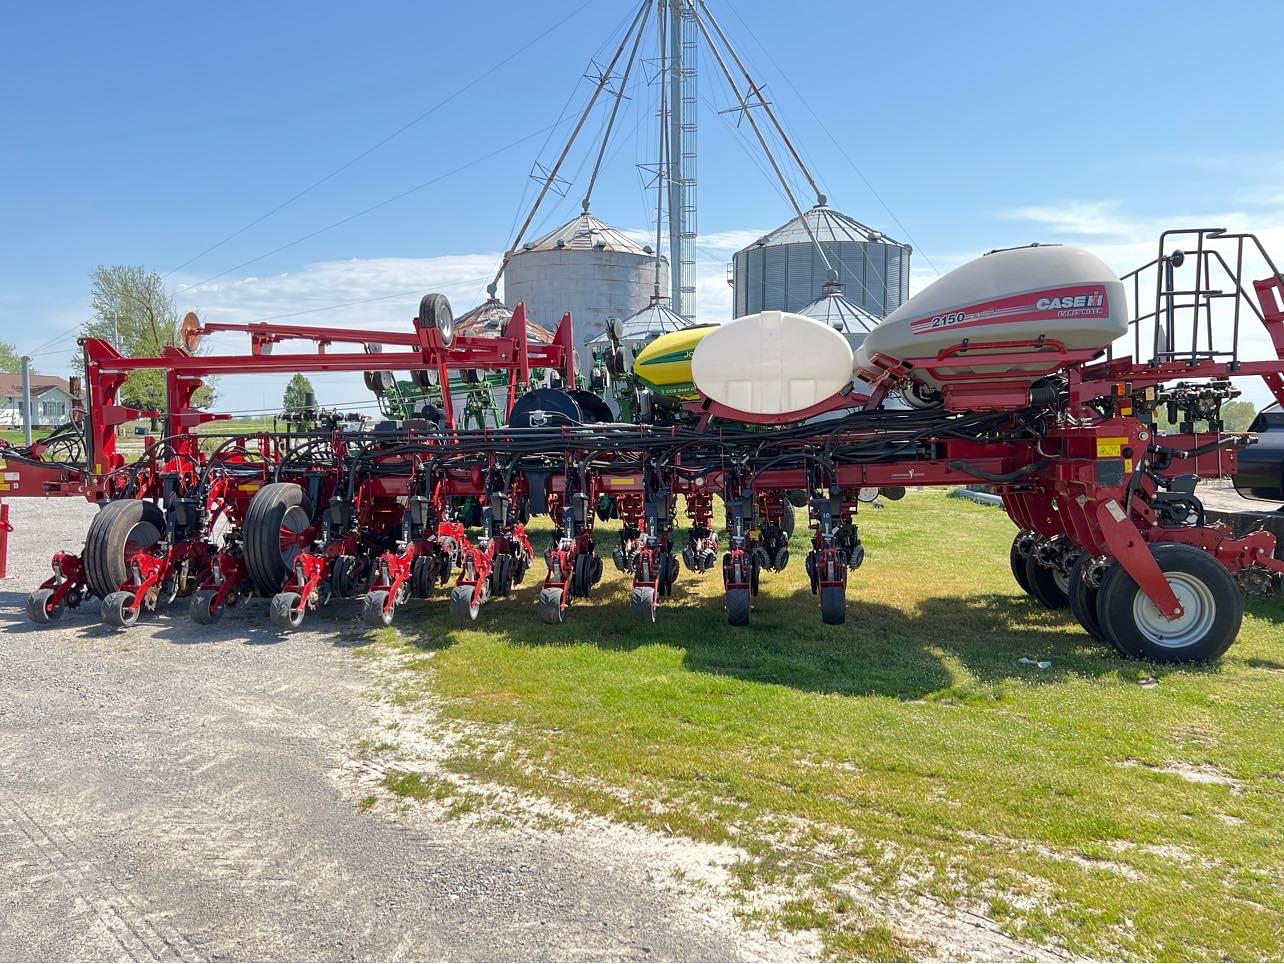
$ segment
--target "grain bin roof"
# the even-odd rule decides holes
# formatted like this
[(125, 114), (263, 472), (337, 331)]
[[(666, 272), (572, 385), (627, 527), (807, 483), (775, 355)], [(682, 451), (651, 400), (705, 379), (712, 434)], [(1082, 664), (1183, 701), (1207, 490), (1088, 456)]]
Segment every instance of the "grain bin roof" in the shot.
[(539, 238), (524, 245), (518, 254), (527, 251), (584, 250), (601, 250), (632, 254), (647, 257), (652, 256), (652, 249), (638, 244), (623, 233), (607, 224), (588, 212), (583, 212), (568, 222)]
[(879, 324), (879, 319), (846, 298), (840, 285), (827, 284), (821, 297), (799, 311), (799, 314), (812, 318), (840, 331), (851, 333), (869, 332)]
[[(454, 330), (456, 334), (478, 337), (497, 337), (511, 318), (513, 311), (497, 298), (491, 298), (454, 320)], [(536, 344), (550, 344), (553, 340), (553, 333), (528, 318), (527, 323), (527, 337), (529, 342)]]
[[(675, 312), (666, 304), (661, 301), (654, 300), (648, 305), (624, 320), (622, 340), (627, 341), (648, 340), (670, 332), (690, 327), (690, 323), (683, 317)], [(589, 344), (607, 343), (610, 335), (606, 331), (589, 340)]]
[(882, 233), (859, 222), (849, 216), (826, 205), (817, 205), (804, 213), (802, 218), (796, 217), (752, 244), (745, 249), (762, 246), (812, 242), (802, 219), (807, 221), (819, 242), (881, 242), (892, 244), (901, 244)]

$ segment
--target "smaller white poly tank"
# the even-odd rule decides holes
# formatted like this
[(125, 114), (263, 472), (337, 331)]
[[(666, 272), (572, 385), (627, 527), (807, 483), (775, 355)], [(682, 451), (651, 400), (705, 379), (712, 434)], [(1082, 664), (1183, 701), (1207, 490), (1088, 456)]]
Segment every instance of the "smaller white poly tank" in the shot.
[[(968, 340), (968, 353), (950, 372), (997, 371), (993, 368), (971, 368), (964, 359), (985, 355), (987, 343), (1037, 340), (1040, 336), (1062, 343), (1068, 350), (1104, 348), (1128, 331), (1128, 309), (1124, 286), (1106, 264), (1084, 249), (1057, 245), (1035, 245), (992, 252), (956, 268), (908, 300), (868, 334), (854, 355), (854, 371), (871, 377), (880, 370), (870, 361), (876, 352), (898, 360), (930, 357)], [(919, 371), (915, 378), (931, 390), (937, 385), (927, 373)]]
[(733, 320), (708, 333), (697, 346), (691, 360), (692, 380), (703, 395), (746, 414), (783, 415), (802, 411), (833, 396), (851, 383), (853, 351), (843, 334), (826, 325), (802, 315), (778, 311), (765, 311)]

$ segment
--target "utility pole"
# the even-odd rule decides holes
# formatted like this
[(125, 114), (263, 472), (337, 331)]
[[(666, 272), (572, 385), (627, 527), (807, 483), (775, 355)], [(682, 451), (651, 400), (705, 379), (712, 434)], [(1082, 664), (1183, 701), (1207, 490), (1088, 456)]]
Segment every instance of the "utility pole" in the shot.
[(30, 368), (31, 360), (30, 356), (23, 355), (21, 359), (21, 371), (23, 398), (23, 423), (25, 443), (29, 447), (33, 443), (32, 430)]

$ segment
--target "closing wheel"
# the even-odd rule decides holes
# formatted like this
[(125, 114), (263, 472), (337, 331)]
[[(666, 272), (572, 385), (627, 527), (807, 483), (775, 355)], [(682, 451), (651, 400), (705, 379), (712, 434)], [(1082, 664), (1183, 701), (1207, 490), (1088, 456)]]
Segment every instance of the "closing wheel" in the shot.
[(499, 554), (494, 558), (492, 571), (490, 577), (490, 589), (492, 595), (499, 597), (508, 595), (512, 588), (513, 556), (506, 554)]
[(189, 616), (195, 623), (203, 625), (211, 625), (218, 621), (222, 614), (222, 606), (215, 610), (212, 605), (217, 594), (217, 590), (200, 590), (192, 595), (189, 605)]
[(541, 592), (537, 604), (541, 620), (546, 623), (553, 624), (562, 623), (564, 619), (564, 612), (561, 606), (563, 595), (562, 589), (558, 587), (546, 587)]
[(271, 622), (279, 629), (286, 631), (298, 628), (303, 622), (305, 611), (300, 595), (293, 592), (281, 592), (273, 596), (270, 604), (269, 611)]
[(572, 595), (577, 597), (586, 598), (590, 596), (593, 584), (593, 555), (582, 553), (576, 557), (572, 582)]
[(630, 607), (632, 615), (640, 622), (655, 622), (656, 617), (655, 596), (655, 590), (649, 586), (634, 587), (630, 594)]
[(1049, 609), (1058, 610), (1067, 608), (1068, 604), (1067, 594), (1069, 578), (1058, 570), (1040, 565), (1032, 554), (1024, 559), (1028, 590), (1032, 597)]
[(844, 587), (834, 586), (827, 586), (820, 589), (820, 605), (822, 617), (822, 622), (826, 625), (841, 625), (845, 623), (847, 605)]
[(295, 561), (302, 550), (311, 524), (312, 506), (304, 490), (295, 483), (271, 483), (261, 487), (249, 504), (243, 529), (246, 567), (260, 594), (266, 596), (277, 594), (294, 567)]
[(382, 628), (390, 625), (393, 618), (393, 612), (387, 608), (388, 592), (384, 590), (375, 590), (366, 595), (361, 615), (362, 622), (366, 625), (373, 628)]
[(728, 624), (734, 626), (746, 626), (750, 623), (750, 590), (741, 588), (726, 591), (725, 600)]
[(124, 628), (134, 625), (138, 620), (140, 611), (132, 607), (134, 594), (127, 591), (117, 591), (109, 594), (103, 599), (101, 609), (101, 617), (104, 624), (117, 628)]
[(458, 585), (451, 590), (449, 607), (452, 618), (463, 621), (475, 621), (479, 612), (480, 604), (474, 600), (474, 585)]
[(1099, 590), (1089, 585), (1086, 576), (1094, 560), (1090, 555), (1084, 554), (1071, 570), (1067, 594), (1069, 608), (1082, 627), (1098, 641), (1109, 642), (1097, 614), (1097, 601)]
[(1027, 566), (1026, 562), (1027, 557), (1021, 553), (1018, 546), (1028, 533), (1023, 529), (1014, 537), (1010, 552), (1010, 567), (1014, 578), (1024, 593), (1028, 595), (1032, 593), (1031, 586), (1026, 572)]
[(47, 624), (61, 617), (64, 610), (63, 604), (61, 600), (55, 605), (50, 605), (55, 592), (54, 588), (44, 588), (36, 590), (29, 595), (27, 602), (27, 614), (32, 623)]
[(1233, 577), (1214, 557), (1194, 547), (1178, 544), (1160, 544), (1151, 550), (1184, 612), (1173, 621), (1165, 618), (1120, 564), (1112, 567), (1103, 579), (1097, 602), (1099, 619), (1107, 636), (1125, 656), (1170, 663), (1211, 661), (1222, 655), (1232, 645), (1242, 622), (1244, 603)]
[(107, 504), (94, 516), (87, 533), (82, 559), (89, 590), (102, 599), (115, 592), (129, 577), (129, 560), (136, 552), (149, 549), (159, 541), (165, 528), (165, 520), (161, 509), (153, 503), (131, 499), (122, 499)]

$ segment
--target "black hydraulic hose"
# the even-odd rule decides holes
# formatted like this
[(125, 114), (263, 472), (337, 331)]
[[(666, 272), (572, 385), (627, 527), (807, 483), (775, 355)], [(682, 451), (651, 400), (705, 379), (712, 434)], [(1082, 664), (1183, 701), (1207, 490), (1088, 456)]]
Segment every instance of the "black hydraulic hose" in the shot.
[(1018, 481), (1036, 473), (1048, 465), (1047, 459), (1042, 459), (1008, 473), (993, 473), (967, 462), (957, 460), (947, 463), (948, 468), (968, 473), (986, 481), (996, 484), (1005, 484)]
[(1182, 450), (1172, 449), (1156, 446), (1155, 451), (1159, 454), (1169, 458), (1188, 459), (1211, 453), (1221, 448), (1226, 448), (1241, 445), (1255, 444), (1257, 440), (1246, 434), (1239, 434), (1225, 437), (1190, 450)]

